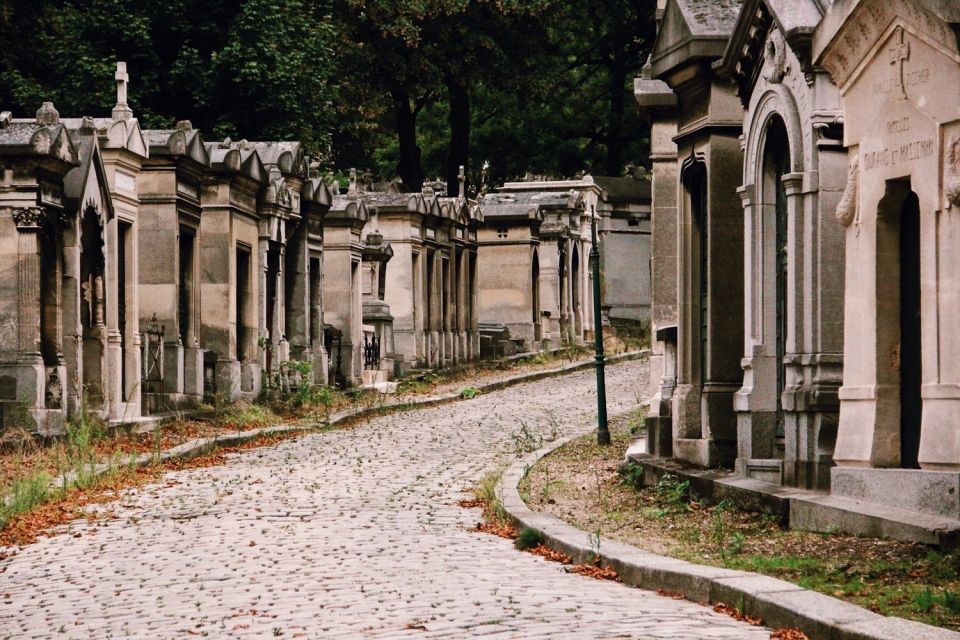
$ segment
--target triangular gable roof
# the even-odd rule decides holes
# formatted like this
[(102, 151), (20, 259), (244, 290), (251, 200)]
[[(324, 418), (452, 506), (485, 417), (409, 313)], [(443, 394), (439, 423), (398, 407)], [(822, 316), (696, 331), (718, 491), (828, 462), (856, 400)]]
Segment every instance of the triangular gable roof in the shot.
[(205, 143), (206, 149), (209, 155), (211, 168), (217, 171), (240, 173), (262, 184), (268, 181), (268, 173), (256, 151), (248, 148), (244, 143), (233, 143), (228, 140), (220, 143)]
[[(70, 132), (70, 136), (78, 151), (80, 164), (64, 176), (64, 193), (67, 203), (72, 210), (79, 211), (93, 201), (104, 208), (98, 212), (104, 221), (113, 219), (113, 204), (97, 138), (92, 130), (76, 130)], [(97, 193), (90, 193), (92, 177), (95, 181)]]
[(728, 40), (734, 29), (742, 0), (668, 0), (651, 56), (652, 76), (657, 77), (689, 61), (721, 58)]
[(317, 206), (329, 208), (332, 203), (332, 195), (328, 187), (322, 178), (308, 178), (304, 183), (301, 189), (301, 196), (303, 201), (315, 204)]
[(92, 121), (97, 130), (97, 134), (105, 137), (104, 148), (111, 149), (125, 149), (143, 158), (149, 157), (149, 151), (148, 144), (136, 118), (116, 121), (112, 118), (65, 118), (60, 121), (73, 130), (84, 126), (84, 120)]
[(264, 141), (249, 143), (252, 148), (256, 150), (265, 166), (276, 166), (284, 176), (295, 175), (303, 178), (307, 178), (307, 168), (306, 159), (302, 144), (298, 141)]
[(0, 155), (36, 155), (52, 157), (70, 165), (75, 165), (79, 163), (79, 151), (75, 146), (63, 124), (46, 125), (37, 123), (32, 119), (11, 120), (0, 126)]
[(187, 125), (173, 129), (151, 130), (144, 130), (143, 135), (152, 156), (161, 156), (165, 155), (186, 157), (204, 166), (210, 166), (210, 157), (199, 131), (192, 129)]

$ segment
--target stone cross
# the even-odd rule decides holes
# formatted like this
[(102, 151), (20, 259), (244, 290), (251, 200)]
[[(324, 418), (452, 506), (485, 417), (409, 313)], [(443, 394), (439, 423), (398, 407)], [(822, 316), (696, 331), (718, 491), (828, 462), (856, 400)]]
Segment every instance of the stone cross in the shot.
[(129, 76), (126, 69), (126, 63), (118, 60), (115, 77), (117, 88), (117, 103), (113, 110), (113, 118), (119, 120), (124, 120), (132, 118), (132, 110), (129, 108), (127, 100), (127, 84), (129, 80)]
[(910, 46), (909, 42), (905, 40), (905, 33), (902, 27), (898, 26), (894, 34), (894, 41), (889, 50), (889, 54), (890, 64), (895, 66), (894, 79), (895, 83), (905, 95), (905, 88), (903, 72), (903, 66), (905, 61), (909, 60), (910, 54)]

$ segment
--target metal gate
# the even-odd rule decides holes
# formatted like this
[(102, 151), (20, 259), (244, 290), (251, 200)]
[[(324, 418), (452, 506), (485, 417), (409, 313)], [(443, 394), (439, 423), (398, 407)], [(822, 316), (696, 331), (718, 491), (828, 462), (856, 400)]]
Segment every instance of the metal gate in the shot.
[(380, 338), (375, 334), (371, 336), (364, 335), (364, 369), (378, 369), (380, 361), (380, 351), (381, 345)]

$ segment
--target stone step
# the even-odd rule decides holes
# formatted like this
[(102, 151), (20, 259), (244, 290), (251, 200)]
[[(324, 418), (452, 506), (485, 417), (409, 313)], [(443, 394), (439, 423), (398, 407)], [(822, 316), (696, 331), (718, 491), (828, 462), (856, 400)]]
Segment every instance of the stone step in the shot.
[(918, 542), (938, 546), (943, 549), (955, 548), (960, 540), (960, 520), (926, 514), (874, 503), (835, 496), (821, 494), (797, 496), (790, 499), (790, 524), (792, 528), (821, 532), (854, 532), (858, 535), (870, 537), (887, 537), (907, 542)]

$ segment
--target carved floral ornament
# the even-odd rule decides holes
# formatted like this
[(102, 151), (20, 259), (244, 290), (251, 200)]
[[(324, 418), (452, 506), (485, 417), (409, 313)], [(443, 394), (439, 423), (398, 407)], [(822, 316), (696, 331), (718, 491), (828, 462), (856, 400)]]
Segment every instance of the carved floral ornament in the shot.
[(27, 207), (13, 210), (12, 216), (18, 230), (24, 231), (40, 229), (46, 217), (46, 213), (44, 209), (40, 207)]
[(856, 154), (851, 157), (848, 167), (848, 174), (845, 188), (836, 210), (836, 217), (838, 222), (845, 227), (849, 227), (854, 221), (856, 217), (858, 207), (859, 167), (859, 154)]

